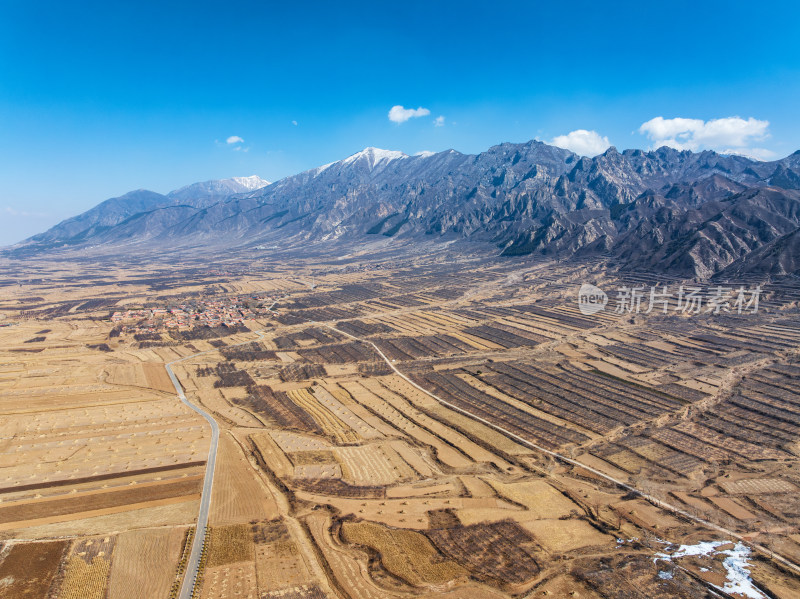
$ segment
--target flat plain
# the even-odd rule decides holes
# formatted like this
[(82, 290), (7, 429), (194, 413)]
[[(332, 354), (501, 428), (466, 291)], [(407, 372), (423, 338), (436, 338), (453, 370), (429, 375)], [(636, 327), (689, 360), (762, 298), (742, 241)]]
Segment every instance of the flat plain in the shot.
[[(208, 554), (199, 576), (198, 597), (383, 599), (409, 597), (491, 598), (540, 596), (645, 597), (654, 589), (668, 597), (715, 596), (728, 573), (720, 559), (698, 556), (688, 563), (657, 559), (682, 545), (708, 541), (745, 543), (751, 552), (750, 575), (763, 596), (792, 597), (800, 593), (800, 393), (800, 286), (790, 281), (768, 281), (758, 314), (615, 313), (612, 309), (590, 316), (578, 310), (577, 289), (586, 280), (607, 289), (656, 282), (651, 273), (615, 274), (602, 263), (576, 264), (517, 259), (492, 260), (439, 256), (355, 263), (314, 256), (287, 261), (233, 262), (213, 271), (194, 263), (100, 267), (86, 261), (6, 264), (0, 317), (0, 595), (14, 597), (174, 597), (194, 528), (210, 442), (208, 423), (177, 399), (163, 365), (185, 358), (173, 367), (190, 401), (211, 413), (221, 428), (209, 524)], [(201, 300), (248, 307), (237, 327), (168, 327), (159, 319), (111, 322), (119, 310), (166, 312)]]

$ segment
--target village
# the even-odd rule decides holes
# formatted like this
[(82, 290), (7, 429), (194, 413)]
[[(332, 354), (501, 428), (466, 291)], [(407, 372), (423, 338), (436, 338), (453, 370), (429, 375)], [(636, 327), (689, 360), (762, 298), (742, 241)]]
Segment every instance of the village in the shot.
[(167, 329), (187, 329), (197, 327), (236, 327), (269, 311), (267, 307), (273, 300), (269, 295), (255, 295), (238, 296), (212, 300), (202, 300), (170, 306), (116, 311), (111, 316), (111, 322), (121, 326), (121, 333), (152, 333)]

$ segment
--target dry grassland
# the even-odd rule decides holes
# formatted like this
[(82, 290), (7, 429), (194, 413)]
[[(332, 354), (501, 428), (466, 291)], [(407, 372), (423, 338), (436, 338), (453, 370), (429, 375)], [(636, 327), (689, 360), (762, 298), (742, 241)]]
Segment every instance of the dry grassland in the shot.
[(14, 527), (14, 523), (44, 519), (52, 521), (57, 517), (122, 507), (149, 503), (171, 498), (198, 498), (201, 484), (200, 476), (173, 481), (150, 483), (115, 489), (103, 490), (62, 498), (36, 499), (0, 504), (0, 530)]
[(256, 542), (255, 549), (256, 572), (259, 592), (272, 592), (312, 582), (313, 577), (299, 548), (283, 521), (278, 520), (254, 526)]
[(346, 542), (371, 548), (379, 553), (381, 562), (388, 571), (415, 586), (438, 585), (467, 576), (467, 571), (455, 562), (443, 558), (424, 535), (413, 531), (393, 529), (371, 522), (343, 522), (342, 527), (342, 537)]
[(291, 477), (294, 471), (294, 466), (287, 456), (268, 433), (255, 433), (250, 435), (250, 439), (266, 463), (268, 468), (280, 478)]
[(71, 556), (67, 562), (66, 573), (59, 594), (60, 599), (104, 599), (111, 562), (109, 558), (97, 556), (92, 558), (88, 563), (82, 557)]
[(80, 518), (71, 515), (69, 521), (46, 523), (47, 519), (39, 520), (24, 528), (6, 531), (2, 536), (8, 538), (44, 539), (78, 534), (87, 535), (98, 535), (113, 531), (133, 530), (145, 527), (187, 525), (195, 521), (200, 503), (197, 499), (178, 498), (164, 500), (155, 506), (132, 509), (127, 507), (117, 508), (123, 511), (105, 510), (101, 512), (81, 513)]
[(222, 433), (220, 437), (216, 472), (209, 517), (209, 521), (212, 526), (221, 526), (259, 520), (271, 519), (278, 514), (276, 505), (272, 497), (259, 481), (238, 444), (230, 435)]
[(614, 543), (614, 538), (600, 532), (585, 521), (576, 519), (560, 520), (543, 520), (524, 521), (520, 524), (531, 533), (541, 545), (551, 552), (558, 553), (566, 552), (589, 547), (608, 547)]
[(532, 517), (538, 519), (554, 519), (568, 514), (579, 507), (576, 504), (544, 480), (537, 480), (514, 483), (507, 483), (491, 480), (489, 483), (499, 495), (524, 506)]
[(236, 524), (211, 528), (209, 554), (206, 566), (210, 568), (217, 566), (239, 562), (253, 561), (254, 550), (251, 531), (248, 524)]
[(41, 598), (45, 597), (56, 574), (68, 543), (64, 541), (52, 541), (50, 542), (22, 543), (13, 545), (0, 563), (0, 596), (12, 598)]
[(145, 597), (166, 597), (173, 582), (181, 552), (186, 529), (178, 528), (157, 528), (125, 532), (119, 535), (112, 564), (108, 589), (108, 599), (141, 599)]
[(248, 562), (236, 563), (207, 568), (204, 573), (204, 577), (200, 597), (204, 599), (258, 599), (258, 590), (256, 584), (256, 576), (255, 567), (252, 561)]
[(339, 588), (343, 588), (352, 599), (383, 599), (401, 597), (402, 595), (396, 594), (376, 585), (365, 568), (346, 551), (334, 543), (327, 531), (330, 522), (325, 514), (318, 513), (312, 515), (307, 518), (308, 527), (316, 545), (323, 555), (330, 568), (334, 578)]

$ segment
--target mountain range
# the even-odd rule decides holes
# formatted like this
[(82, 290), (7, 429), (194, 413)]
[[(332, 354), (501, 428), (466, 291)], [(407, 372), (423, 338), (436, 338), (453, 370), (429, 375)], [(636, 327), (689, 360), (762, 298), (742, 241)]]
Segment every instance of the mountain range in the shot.
[(624, 269), (657, 271), (704, 279), (757, 272), (775, 275), (798, 274), (800, 260), (800, 151), (778, 161), (763, 162), (736, 155), (685, 151), (664, 147), (651, 151), (610, 149), (591, 159), (538, 141), (499, 144), (475, 156), (452, 151), (411, 155), (369, 147), (345, 159), (270, 183), (254, 176), (193, 184), (163, 195), (142, 189), (111, 199), (9, 249), (6, 253), (17, 257), (97, 246), (112, 249), (151, 248), (251, 250), (270, 244), (286, 247), (364, 241), (381, 237), (408, 242), (464, 240), (490, 244), (503, 256), (535, 254), (563, 259), (602, 256)]

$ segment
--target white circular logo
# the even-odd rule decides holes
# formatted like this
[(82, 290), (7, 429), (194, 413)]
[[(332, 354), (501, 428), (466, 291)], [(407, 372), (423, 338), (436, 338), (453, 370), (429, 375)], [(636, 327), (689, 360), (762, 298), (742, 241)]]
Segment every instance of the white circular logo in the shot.
[(593, 315), (603, 310), (608, 302), (608, 296), (603, 290), (593, 285), (584, 283), (581, 286), (578, 293), (578, 302), (580, 312), (585, 315)]

